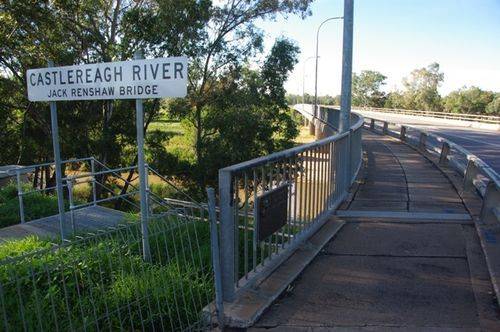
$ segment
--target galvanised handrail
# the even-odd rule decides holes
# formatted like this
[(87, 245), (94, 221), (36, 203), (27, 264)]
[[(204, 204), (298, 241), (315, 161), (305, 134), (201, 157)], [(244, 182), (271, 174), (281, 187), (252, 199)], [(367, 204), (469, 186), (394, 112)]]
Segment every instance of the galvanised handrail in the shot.
[[(137, 165), (113, 169), (93, 157), (87, 157), (85, 158), (71, 159), (65, 160), (61, 163), (70, 164), (88, 162), (90, 172), (86, 172), (73, 175), (69, 175), (64, 178), (63, 188), (67, 188), (70, 218), (70, 222), (74, 233), (75, 229), (75, 217), (74, 212), (79, 209), (102, 203), (121, 199), (136, 208), (140, 207), (130, 198), (138, 193), (138, 187), (123, 177), (121, 172), (137, 169)], [(21, 175), (28, 171), (32, 171), (38, 167), (54, 167), (54, 162), (18, 167), (8, 171), (8, 174), (15, 174), (16, 178), (19, 204), (19, 214), (21, 223), (26, 222), (24, 203), (24, 196), (38, 192), (54, 191), (54, 186), (39, 189), (35, 188), (27, 191), (23, 190)], [(96, 180), (98, 175), (110, 175), (126, 184), (133, 190), (123, 194), (116, 194), (113, 189)], [(196, 209), (206, 209), (197, 202), (148, 165), (146, 165), (147, 174), (151, 173), (155, 175), (169, 186), (189, 199), (189, 202), (185, 202), (185, 208)], [(91, 182), (92, 188), (92, 198), (90, 202), (82, 203), (75, 202), (74, 197), (74, 186)], [(148, 202), (156, 204), (161, 207), (174, 210), (175, 206), (162, 198), (150, 191), (148, 186)], [(99, 186), (112, 196), (110, 197), (97, 199), (97, 188)], [(101, 171), (96, 171), (96, 166), (100, 167)], [(153, 213), (151, 207), (151, 214)]]
[[(361, 166), (361, 133), (364, 120), (361, 116), (355, 116), (356, 120), (348, 132), (332, 135), (320, 140), (230, 166), (219, 170), (219, 187), (221, 238), (220, 254), (222, 271), (220, 276), (222, 283), (222, 296), (225, 301), (232, 302), (238, 292), (253, 285), (267, 276), (297, 248), (324, 224), (331, 212), (337, 208), (345, 198)], [(265, 239), (258, 239), (258, 216), (256, 202), (262, 195), (287, 186), (286, 225), (276, 230)]]
[(493, 124), (500, 124), (500, 116), (485, 115), (479, 114), (456, 113), (440, 112), (429, 111), (415, 110), (411, 110), (392, 108), (385, 108), (363, 107), (352, 107), (355, 109), (378, 112), (394, 113), (399, 114), (411, 115), (418, 116), (428, 116), (445, 119), (451, 119), (465, 121), (474, 121)]
[[(492, 167), (463, 147), (447, 139), (433, 133), (410, 126), (371, 118), (366, 118), (369, 122), (370, 129), (375, 130), (377, 123), (382, 123), (382, 133), (396, 137), (413, 145), (423, 151), (426, 151), (439, 156), (439, 163), (444, 165), (449, 164), (463, 176), (463, 184), (464, 190), (475, 190), (480, 194), (483, 199), (483, 204), (480, 218), (482, 222), (489, 223), (496, 223), (500, 222), (500, 176)], [(400, 129), (394, 131), (390, 126)]]

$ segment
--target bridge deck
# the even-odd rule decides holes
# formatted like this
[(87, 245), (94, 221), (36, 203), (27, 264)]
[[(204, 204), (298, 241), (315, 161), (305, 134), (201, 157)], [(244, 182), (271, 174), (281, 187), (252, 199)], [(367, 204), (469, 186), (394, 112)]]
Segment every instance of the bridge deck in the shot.
[(499, 330), (498, 309), (495, 304), (491, 283), (474, 226), (470, 224), (470, 216), (460, 197), (446, 176), (420, 154), (395, 140), (365, 132), (365, 167), (363, 177), (352, 199), (332, 222), (339, 219), (347, 222), (305, 271), (289, 292), (269, 309), (252, 329), (259, 330), (267, 329), (284, 331), (325, 330), (332, 328), (380, 330), (464, 329), (469, 330)]
[[(126, 219), (127, 214), (123, 212), (99, 206), (92, 206), (79, 209), (74, 212), (76, 233), (87, 232), (91, 232), (109, 227), (115, 226)], [(37, 235), (46, 238), (56, 238), (60, 235), (58, 215), (55, 215), (15, 225), (0, 229), (0, 242), (15, 238), (22, 238), (31, 235)], [(65, 222), (70, 224), (70, 214), (66, 211), (65, 218)]]

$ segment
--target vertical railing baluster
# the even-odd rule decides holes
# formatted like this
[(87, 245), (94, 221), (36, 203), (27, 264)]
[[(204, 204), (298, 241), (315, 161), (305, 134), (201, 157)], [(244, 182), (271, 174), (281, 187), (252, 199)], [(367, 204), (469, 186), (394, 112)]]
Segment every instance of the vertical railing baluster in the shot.
[[(294, 195), (294, 202), (293, 207), (294, 205), (293, 214), (293, 220), (291, 232), (294, 236), (295, 232), (295, 228), (297, 227), (297, 201), (299, 200), (300, 205), (300, 201), (297, 196), (298, 196), (299, 192), (298, 187), (298, 178), (300, 173), (299, 172), (298, 168), (299, 168), (297, 159), (301, 157), (297, 154), (293, 157), (293, 164), (294, 168), (293, 173)], [(288, 241), (291, 242), (292, 238), (291, 236)]]
[(257, 174), (256, 169), (253, 169), (253, 196), (254, 198), (253, 203), (254, 207), (253, 210), (253, 229), (252, 250), (253, 251), (252, 256), (253, 270), (256, 271), (257, 261), (257, 223), (256, 225), (257, 217), (257, 211), (256, 206), (258, 190), (258, 185)]
[(248, 214), (249, 202), (248, 181), (248, 176), (246, 170), (244, 173), (244, 269), (245, 277), (248, 278)]
[(240, 224), (239, 215), (239, 188), (238, 175), (234, 175), (233, 190), (234, 194), (233, 197), (234, 201), (233, 202), (233, 211), (234, 215), (233, 216), (235, 225), (234, 230), (235, 235), (234, 236), (235, 246), (234, 244), (235, 251), (235, 255), (234, 257), (235, 263), (234, 265), (235, 271), (234, 270), (236, 287), (240, 286), (239, 285), (239, 256), (240, 252), (239, 243), (239, 228)]
[(311, 171), (311, 150), (307, 150), (306, 153), (307, 162), (306, 171), (306, 182), (305, 186), (306, 202), (306, 214), (305, 223), (304, 227), (307, 227), (309, 225), (311, 213), (311, 180), (312, 176)]
[[(264, 267), (265, 261), (265, 247), (266, 243), (265, 239), (260, 239), (259, 243), (260, 247), (261, 257), (261, 263)], [(261, 170), (261, 179), (262, 189), (262, 193), (263, 195), (266, 191), (266, 180), (265, 167), (263, 166)]]
[(314, 216), (315, 222), (317, 219), (319, 214), (320, 204), (320, 190), (321, 184), (320, 186), (321, 165), (320, 152), (320, 148), (316, 148), (315, 151), (315, 181), (316, 187), (314, 191), (315, 193), (315, 207)]

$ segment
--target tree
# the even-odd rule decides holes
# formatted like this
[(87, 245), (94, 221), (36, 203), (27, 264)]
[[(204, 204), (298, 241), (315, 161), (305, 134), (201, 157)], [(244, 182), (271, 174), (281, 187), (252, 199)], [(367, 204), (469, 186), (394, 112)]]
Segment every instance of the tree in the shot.
[(486, 113), (490, 115), (500, 115), (500, 93), (496, 93), (492, 101), (487, 105), (486, 109)]
[(398, 90), (394, 91), (392, 91), (388, 93), (384, 104), (384, 107), (389, 108), (402, 108), (402, 109), (406, 108), (406, 104), (405, 97), (404, 93)]
[[(44, 1), (29, 2), (17, 0), (0, 1), (0, 92), (2, 115), (2, 143), (17, 142), (22, 144), (3, 144), (5, 150), (0, 158), (3, 163), (37, 163), (52, 160), (51, 142), (45, 139), (50, 133), (48, 103), (28, 103), (26, 96), (26, 69), (46, 66), (46, 59), (52, 59), (58, 65), (76, 64), (130, 59), (136, 50), (142, 50), (147, 57), (186, 55), (190, 58), (188, 97), (184, 103), (184, 115), (196, 128), (195, 144), (198, 157), (205, 134), (201, 113), (211, 110), (210, 105), (216, 96), (221, 81), (262, 49), (262, 34), (254, 25), (255, 20), (272, 18), (278, 14), (308, 14), (310, 0), (287, 1), (279, 0), (230, 1), (214, 4), (209, 0), (158, 0), (138, 1), (132, 0)], [(129, 101), (83, 101), (58, 103), (62, 153), (64, 157), (93, 155), (112, 166), (135, 163), (135, 132), (133, 103)], [(160, 103), (156, 100), (145, 102), (145, 130), (158, 113)], [(202, 158), (197, 158), (199, 164), (203, 165)], [(284, 94), (277, 90), (272, 93)]]
[(295, 1), (283, 0), (249, 0), (245, 1), (229, 1), (218, 6), (212, 6), (210, 13), (210, 18), (205, 27), (205, 32), (198, 42), (199, 46), (197, 56), (192, 59), (189, 84), (189, 107), (185, 111), (187, 116), (191, 121), (196, 132), (195, 139), (195, 145), (196, 157), (199, 168), (199, 173), (202, 174), (204, 168), (203, 141), (211, 134), (211, 130), (205, 128), (202, 115), (215, 110), (211, 105), (218, 96), (220, 78), (226, 79), (237, 72), (239, 67), (254, 55), (262, 50), (262, 34), (255, 26), (255, 21), (273, 18), (279, 14), (298, 14), (305, 16), (310, 14), (309, 7), (312, 0), (299, 0)]
[[(297, 62), (298, 48), (290, 41), (284, 38), (279, 38), (275, 43), (267, 57), (260, 67), (260, 71), (250, 69), (245, 66), (235, 67), (220, 78), (217, 85), (212, 92), (212, 99), (204, 106), (201, 118), (203, 125), (204, 138), (199, 145), (199, 154), (203, 161), (203, 173), (197, 172), (205, 178), (198, 180), (209, 183), (216, 178), (217, 170), (223, 167), (282, 149), (291, 147), (298, 131), (287, 105), (285, 97), (284, 83)], [(192, 125), (193, 137), (197, 136), (197, 128)]]
[(367, 107), (367, 106), (376, 107), (383, 107), (386, 98), (385, 93), (380, 89), (384, 85), (387, 77), (379, 72), (370, 70), (363, 70), (359, 75), (355, 73), (353, 74), (352, 91), (352, 99), (353, 105)]
[(444, 109), (446, 112), (459, 113), (463, 113), (478, 114), (485, 113), (487, 106), (493, 101), (494, 97), (494, 93), (487, 91), (482, 90), (477, 87), (464, 87), (460, 89), (452, 92), (447, 96), (443, 99)]
[(433, 63), (426, 67), (413, 70), (407, 78), (403, 79), (403, 84), (405, 88), (404, 95), (404, 104), (405, 108), (429, 111), (440, 111), (442, 108), (440, 94), (439, 96), (438, 88), (444, 79), (444, 74), (438, 71), (440, 67), (438, 63)]
[[(19, 138), (8, 155), (18, 155), (17, 162), (26, 163), (36, 163), (52, 160), (50, 141), (45, 139), (50, 133), (48, 105), (43, 103), (29, 103), (26, 98), (26, 85), (25, 72), (29, 68), (46, 66), (46, 59), (51, 59), (58, 65), (62, 65), (130, 59), (135, 50), (142, 49), (146, 56), (158, 56), (188, 54), (195, 54), (196, 44), (208, 18), (207, 13), (211, 2), (207, 0), (168, 0), (160, 1), (106, 0), (73, 1), (40, 1), (30, 2), (13, 0), (0, 2), (0, 67), (4, 73), (2, 78), (10, 83), (1, 86), (0, 96), (11, 101), (5, 105), (17, 125), (15, 129), (11, 128)], [(132, 102), (126, 101), (59, 102), (62, 152), (64, 156), (94, 155), (112, 166), (133, 160), (123, 152), (135, 141), (134, 109)], [(146, 127), (158, 111), (159, 101), (146, 102)], [(7, 85), (15, 87), (11, 96)]]

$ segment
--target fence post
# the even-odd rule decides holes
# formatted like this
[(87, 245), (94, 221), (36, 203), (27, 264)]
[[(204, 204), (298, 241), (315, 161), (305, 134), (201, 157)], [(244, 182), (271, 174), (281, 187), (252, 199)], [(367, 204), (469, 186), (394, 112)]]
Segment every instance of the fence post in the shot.
[(443, 142), (440, 156), (439, 163), (441, 165), (446, 165), (448, 161), (448, 159), (447, 158), (450, 150), (450, 146), (447, 142)]
[(221, 329), (221, 331), (224, 326), (224, 311), (223, 304), (222, 287), (221, 272), (220, 257), (219, 240), (217, 224), (216, 211), (216, 205), (214, 189), (212, 188), (207, 188), (208, 206), (208, 210), (210, 225), (211, 248), (213, 269), (214, 273), (215, 285), (215, 290), (216, 294), (215, 298), (218, 322)]
[(95, 206), (97, 205), (96, 200), (97, 202), (96, 182), (95, 175), (95, 159), (92, 157), (90, 161), (91, 163), (92, 182), (92, 189), (93, 205)]
[(349, 140), (348, 138), (349, 145), (348, 152), (349, 150), (348, 163), (349, 180), (348, 189), (349, 190), (354, 174), (355, 170), (354, 163), (355, 154), (353, 153), (355, 148), (355, 145), (353, 141), (354, 139), (354, 132), (352, 128), (350, 128), (349, 131)]
[(474, 184), (474, 180), (476, 179), (479, 172), (474, 160), (475, 159), (469, 159), (467, 165), (464, 175), (464, 179), (463, 186), (465, 191), (473, 191), (475, 188)]
[(25, 223), (24, 205), (23, 198), (23, 193), (21, 179), (21, 175), (19, 170), (16, 170), (16, 176), (17, 186), (19, 205), (19, 209), (20, 219), (21, 223)]
[(500, 189), (496, 183), (492, 180), (490, 180), (487, 186), (483, 201), (480, 218), (480, 222), (486, 224), (498, 224), (500, 221), (499, 217), (500, 211)]
[(232, 302), (235, 296), (235, 233), (235, 223), (233, 209), (233, 197), (232, 176), (231, 172), (221, 169), (219, 172), (219, 188), (220, 210), (221, 236), (221, 271), (222, 289), (223, 301)]
[(370, 129), (373, 130), (375, 129), (375, 121), (374, 119), (370, 119)]
[(419, 149), (421, 149), (423, 151), (427, 150), (426, 149), (427, 134), (423, 132), (420, 133), (419, 144)]
[(406, 141), (406, 130), (407, 130), (406, 126), (401, 126), (400, 133), (400, 140), (402, 141)]
[(75, 235), (76, 229), (75, 225), (74, 210), (73, 191), (73, 179), (67, 179), (66, 181), (68, 189), (69, 210), (70, 214), (70, 219), (72, 230), (73, 235)]
[(384, 135), (388, 133), (388, 122), (384, 121), (383, 126), (383, 133)]

